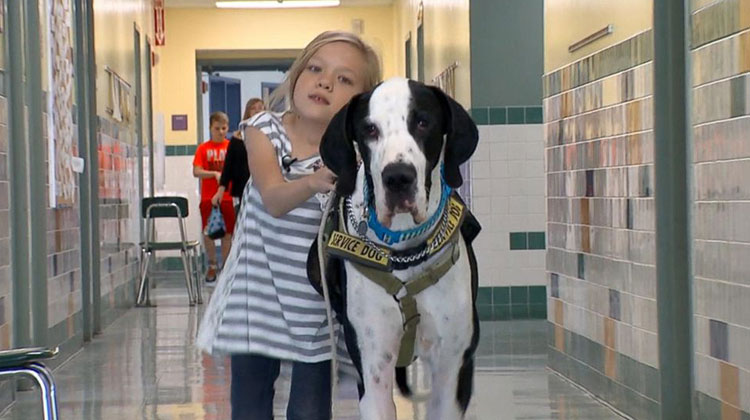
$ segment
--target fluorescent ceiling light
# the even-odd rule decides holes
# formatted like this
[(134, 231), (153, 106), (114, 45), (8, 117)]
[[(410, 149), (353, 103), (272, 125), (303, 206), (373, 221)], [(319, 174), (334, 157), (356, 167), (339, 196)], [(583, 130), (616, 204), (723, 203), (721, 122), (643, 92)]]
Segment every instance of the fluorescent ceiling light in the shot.
[(340, 5), (340, 0), (285, 0), (281, 1), (275, 0), (259, 0), (257, 1), (216, 1), (215, 5), (218, 8), (256, 8), (260, 9), (283, 8), (301, 8), (324, 7), (334, 7)]

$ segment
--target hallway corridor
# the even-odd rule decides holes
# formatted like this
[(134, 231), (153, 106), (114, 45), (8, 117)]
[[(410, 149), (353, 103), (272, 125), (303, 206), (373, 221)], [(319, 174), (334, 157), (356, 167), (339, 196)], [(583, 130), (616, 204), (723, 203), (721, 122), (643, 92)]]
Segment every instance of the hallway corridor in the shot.
[[(229, 419), (229, 364), (201, 354), (193, 346), (202, 306), (191, 308), (185, 305), (184, 289), (178, 279), (161, 281), (155, 295), (156, 308), (133, 308), (54, 372), (58, 388), (61, 419), (90, 420), (128, 420), (141, 419), (188, 420), (193, 419), (222, 420)], [(546, 368), (546, 321), (483, 322), (481, 339), (478, 352), (474, 395), (467, 420), (544, 419), (582, 419), (600, 420), (622, 418)], [(37, 403), (38, 389), (18, 393), (18, 401), (0, 416), (0, 420), (25, 420), (41, 418)], [(337, 406), (337, 420), (357, 420), (356, 388), (353, 381), (342, 381)], [(424, 404), (397, 398), (398, 420), (424, 419)], [(278, 386), (277, 418), (284, 418), (283, 398), (288, 385), (283, 369)], [(417, 395), (424, 394), (424, 375), (417, 373), (419, 380), (412, 386)]]

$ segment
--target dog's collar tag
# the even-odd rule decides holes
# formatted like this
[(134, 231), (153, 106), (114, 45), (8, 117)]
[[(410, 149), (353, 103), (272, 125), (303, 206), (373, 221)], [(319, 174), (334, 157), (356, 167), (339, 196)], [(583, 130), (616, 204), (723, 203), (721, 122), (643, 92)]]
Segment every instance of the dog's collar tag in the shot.
[(366, 220), (361, 220), (358, 224), (356, 228), (357, 233), (360, 237), (364, 237), (366, 234), (368, 229), (368, 225)]
[(333, 231), (327, 243), (329, 253), (348, 260), (383, 271), (392, 271), (392, 265), (389, 258), (390, 252), (389, 250), (374, 247), (355, 237), (339, 231)]

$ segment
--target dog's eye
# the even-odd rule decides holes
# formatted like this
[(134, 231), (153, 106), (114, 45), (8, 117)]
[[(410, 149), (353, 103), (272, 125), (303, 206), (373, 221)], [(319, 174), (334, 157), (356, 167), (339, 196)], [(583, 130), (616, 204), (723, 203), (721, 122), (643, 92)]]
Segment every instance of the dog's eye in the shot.
[(428, 128), (429, 124), (427, 120), (423, 118), (419, 118), (416, 120), (417, 128), (421, 130), (425, 130)]
[(374, 124), (369, 124), (365, 126), (365, 130), (368, 136), (369, 137), (373, 138), (377, 138), (379, 136), (379, 132), (378, 127)]

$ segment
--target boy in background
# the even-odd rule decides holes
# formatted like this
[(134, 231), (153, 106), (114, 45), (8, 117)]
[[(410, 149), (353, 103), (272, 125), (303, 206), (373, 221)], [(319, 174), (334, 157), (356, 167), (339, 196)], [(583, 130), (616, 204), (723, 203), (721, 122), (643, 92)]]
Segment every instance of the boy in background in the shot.
[[(210, 127), (211, 139), (199, 145), (194, 156), (193, 165), (193, 175), (201, 180), (201, 200), (199, 205), (202, 221), (202, 231), (205, 231), (206, 225), (213, 206), (211, 200), (217, 192), (229, 142), (226, 138), (229, 120), (227, 115), (222, 112), (215, 112), (210, 115)], [(221, 210), (226, 226), (226, 234), (221, 240), (222, 261), (226, 261), (230, 249), (235, 222), (235, 215), (231, 195), (227, 191), (222, 197), (218, 206)], [(215, 282), (217, 272), (216, 251), (214, 241), (204, 234), (204, 244), (208, 257), (208, 268), (206, 274), (206, 282)]]

